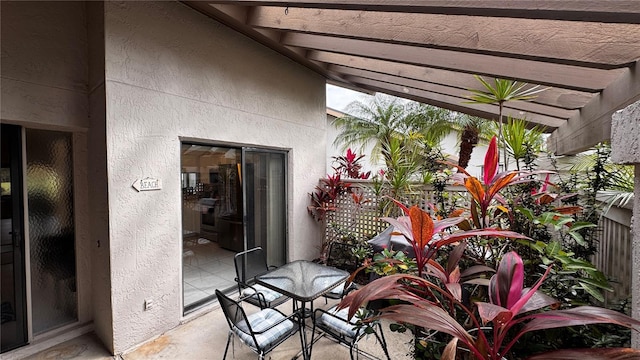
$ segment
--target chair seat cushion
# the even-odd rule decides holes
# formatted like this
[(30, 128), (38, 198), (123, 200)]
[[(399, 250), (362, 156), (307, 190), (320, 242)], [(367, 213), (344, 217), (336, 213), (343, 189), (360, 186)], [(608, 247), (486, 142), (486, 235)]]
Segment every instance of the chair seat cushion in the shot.
[(284, 336), (291, 332), (294, 327), (294, 323), (290, 320), (286, 320), (270, 329), (267, 329), (286, 317), (282, 314), (275, 310), (267, 308), (256, 313), (250, 315), (246, 318), (253, 333), (263, 332), (259, 334), (254, 334), (258, 344), (256, 346), (248, 328), (247, 323), (243, 321), (239, 323), (235, 331), (244, 343), (253, 348), (264, 348), (279, 340)]
[(341, 283), (330, 291), (329, 294), (341, 296), (343, 293), (345, 288), (345, 282), (343, 282)]
[(336, 317), (323, 313), (317, 321), (319, 326), (323, 328), (327, 328), (332, 330), (342, 335), (353, 339), (356, 335), (357, 318), (354, 316), (351, 321), (347, 321), (348, 314), (349, 308), (342, 309), (337, 312), (337, 306), (335, 306), (330, 309), (327, 312), (336, 316)]
[(252, 286), (254, 288), (247, 288), (243, 289), (242, 296), (250, 296), (253, 298), (258, 299), (256, 292), (263, 294), (265, 301), (269, 303), (283, 296), (283, 294), (267, 288), (263, 286), (257, 284)]

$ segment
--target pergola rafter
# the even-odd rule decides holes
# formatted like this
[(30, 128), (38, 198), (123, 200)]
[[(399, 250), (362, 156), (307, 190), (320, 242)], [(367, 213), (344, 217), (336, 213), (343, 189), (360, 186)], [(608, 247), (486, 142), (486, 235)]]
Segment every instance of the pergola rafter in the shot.
[(637, 73), (640, 49), (640, 4), (634, 0), (588, 0), (579, 2), (558, 0), (525, 0), (509, 2), (498, 0), (404, 0), (249, 1), (185, 1), (187, 5), (233, 28), (325, 76), (330, 83), (367, 92), (382, 92), (490, 119), (498, 119), (497, 105), (468, 104), (469, 89), (481, 89), (473, 74), (482, 75), (485, 79), (506, 78), (550, 87), (531, 102), (508, 103), (504, 114), (525, 119), (532, 125), (541, 124), (552, 134), (550, 146), (559, 153), (576, 153), (610, 137), (610, 114), (640, 98), (640, 78)]

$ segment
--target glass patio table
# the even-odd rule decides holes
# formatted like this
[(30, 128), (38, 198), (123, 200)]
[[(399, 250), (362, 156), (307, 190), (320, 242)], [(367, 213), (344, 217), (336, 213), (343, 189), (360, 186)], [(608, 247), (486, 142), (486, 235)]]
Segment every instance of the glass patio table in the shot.
[(302, 347), (302, 354), (304, 359), (309, 359), (310, 355), (310, 346), (307, 345), (306, 336), (304, 329), (305, 314), (306, 304), (327, 293), (347, 279), (350, 274), (346, 271), (305, 260), (298, 260), (286, 264), (256, 277), (256, 282), (268, 288), (288, 296), (297, 301), (301, 302), (300, 313), (298, 317), (300, 324), (300, 332)]

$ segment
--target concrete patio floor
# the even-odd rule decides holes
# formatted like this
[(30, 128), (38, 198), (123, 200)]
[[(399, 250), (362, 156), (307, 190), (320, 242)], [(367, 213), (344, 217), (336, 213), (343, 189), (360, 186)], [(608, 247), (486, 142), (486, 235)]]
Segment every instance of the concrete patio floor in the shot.
[[(228, 326), (220, 308), (216, 305), (212, 310), (189, 321), (134, 349), (119, 356), (111, 356), (93, 333), (83, 335), (24, 358), (29, 360), (42, 359), (83, 359), (92, 360), (121, 359), (128, 360), (151, 359), (222, 359), (227, 338)], [(312, 359), (321, 360), (334, 360), (349, 359), (349, 349), (326, 338), (322, 338), (313, 345)], [(389, 330), (388, 324), (384, 324), (384, 332), (390, 355), (392, 360), (412, 359), (409, 355), (411, 335), (395, 333)], [(266, 358), (275, 360), (284, 359), (292, 359), (300, 350), (300, 338), (296, 334), (269, 354)], [(383, 351), (374, 336), (368, 336), (359, 341), (359, 348), (375, 358), (384, 359)], [(235, 338), (234, 347), (230, 347), (227, 359), (256, 359), (257, 355)], [(336, 303), (330, 300), (327, 306), (323, 298), (316, 300), (314, 306), (325, 308)], [(291, 312), (291, 303), (287, 302), (279, 308), (286, 313)], [(245, 310), (250, 313), (258, 309), (247, 303)], [(310, 328), (307, 332), (309, 340), (311, 333)], [(360, 359), (367, 359), (362, 354)]]

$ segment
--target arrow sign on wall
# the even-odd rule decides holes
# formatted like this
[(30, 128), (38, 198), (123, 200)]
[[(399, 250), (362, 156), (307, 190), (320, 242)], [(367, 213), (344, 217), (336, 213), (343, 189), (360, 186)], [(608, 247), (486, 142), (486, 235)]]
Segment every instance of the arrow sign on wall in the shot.
[(157, 178), (146, 177), (142, 179), (137, 179), (132, 185), (138, 192), (143, 191), (158, 190), (162, 189), (161, 180)]

